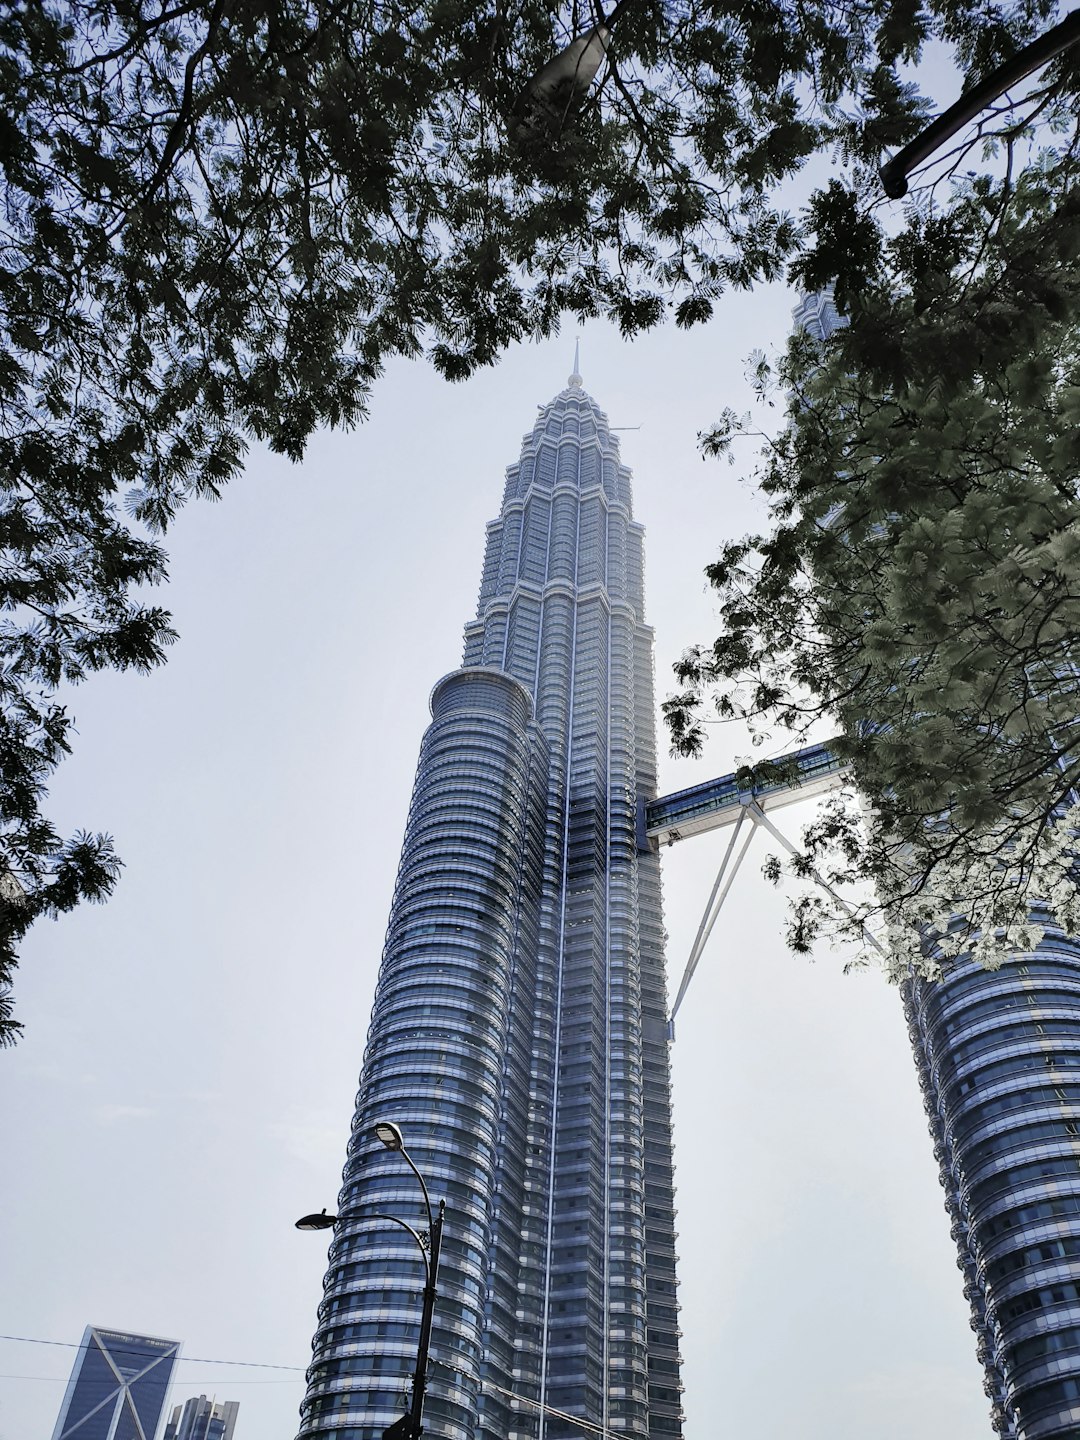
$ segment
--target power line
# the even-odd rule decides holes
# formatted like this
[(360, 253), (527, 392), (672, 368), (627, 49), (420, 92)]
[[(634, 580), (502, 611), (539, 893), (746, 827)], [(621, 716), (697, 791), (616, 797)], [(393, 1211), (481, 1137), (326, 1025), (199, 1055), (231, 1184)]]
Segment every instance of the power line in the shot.
[[(295, 1385), (301, 1382), (296, 1380), (274, 1379), (244, 1379), (230, 1378), (226, 1380), (222, 1379), (219, 1383), (231, 1387), (242, 1384), (256, 1384), (261, 1385), (280, 1384)], [(0, 1380), (18, 1380), (41, 1381), (68, 1384), (68, 1376), (39, 1376), (19, 1374), (0, 1374)], [(174, 1384), (186, 1384), (194, 1382), (173, 1381)]]
[[(177, 1363), (215, 1364), (225, 1366), (247, 1368), (259, 1368), (303, 1373), (306, 1367), (281, 1365), (262, 1362), (245, 1362), (215, 1358), (180, 1356)], [(64, 1348), (83, 1349), (82, 1342), (65, 1342), (24, 1336), (0, 1334), (0, 1340)], [(146, 1350), (132, 1350), (109, 1346), (109, 1352), (115, 1355), (128, 1354), (145, 1358)]]
[[(581, 1417), (501, 1387), (488, 1380), (483, 1380), (482, 1387), (496, 1392), (508, 1398), (570, 1423), (591, 1435), (598, 1436), (602, 1440), (626, 1440), (625, 1436)], [(181, 1357), (178, 1363), (215, 1364), (232, 1367), (269, 1369), (302, 1373), (306, 1367), (280, 1365), (261, 1362), (247, 1362), (198, 1357)], [(0, 1334), (0, 1340), (64, 1348), (83, 1349), (82, 1343), (49, 1340), (33, 1337)], [(66, 1381), (66, 1377), (53, 1377), (0, 1374), (0, 1379), (19, 1379), (56, 1382)], [(295, 1383), (290, 1381), (246, 1380), (233, 1379), (227, 1383), (233, 1384), (250, 1383), (254, 1384)], [(109, 1347), (112, 1354), (130, 1354), (144, 1357), (146, 1352)]]

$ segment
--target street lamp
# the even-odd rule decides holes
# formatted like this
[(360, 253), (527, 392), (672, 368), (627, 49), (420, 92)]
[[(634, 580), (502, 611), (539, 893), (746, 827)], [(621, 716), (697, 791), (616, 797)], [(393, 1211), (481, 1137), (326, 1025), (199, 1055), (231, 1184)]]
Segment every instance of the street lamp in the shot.
[[(387, 1221), (407, 1231), (419, 1248), (425, 1269), (422, 1313), (410, 1409), (408, 1413), (384, 1431), (382, 1440), (418, 1440), (422, 1432), (422, 1420), (430, 1339), (436, 1296), (437, 1278), (446, 1201), (439, 1200), (437, 1214), (433, 1213), (426, 1182), (405, 1148), (400, 1128), (392, 1122), (382, 1120), (374, 1128), (376, 1136), (389, 1150), (401, 1154), (421, 1185), (428, 1224), (427, 1234), (422, 1234), (398, 1217), (377, 1213), (367, 1214), (361, 1218)], [(320, 1213), (304, 1216), (295, 1223), (297, 1229), (308, 1231), (329, 1229), (350, 1216), (329, 1215), (324, 1207)]]
[(606, 56), (613, 27), (631, 0), (619, 0), (606, 18), (597, 6), (599, 23), (576, 37), (552, 57), (530, 79), (519, 96), (515, 108), (519, 132), (527, 134), (538, 129), (556, 133), (586, 97)]
[(375, 1124), (374, 1131), (377, 1138), (389, 1149), (401, 1152), (404, 1148), (401, 1131), (397, 1125), (388, 1121), (382, 1121)]
[(307, 1215), (295, 1222), (295, 1228), (304, 1231), (316, 1231), (333, 1228), (339, 1218), (335, 1215), (328, 1215), (325, 1207), (320, 1213)]
[(900, 199), (908, 192), (907, 176), (942, 145), (1007, 91), (1080, 41), (1080, 9), (1075, 9), (1061, 22), (993, 71), (939, 116), (880, 169), (879, 176), (886, 195), (893, 199)]

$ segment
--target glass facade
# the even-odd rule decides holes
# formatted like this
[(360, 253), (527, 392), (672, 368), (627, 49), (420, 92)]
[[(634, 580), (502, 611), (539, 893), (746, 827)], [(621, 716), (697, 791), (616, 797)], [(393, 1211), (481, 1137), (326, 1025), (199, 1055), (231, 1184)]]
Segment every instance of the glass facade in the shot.
[(169, 1382), (179, 1353), (180, 1342), (87, 1326), (53, 1433), (53, 1440), (135, 1440), (156, 1440)]
[(905, 1007), (952, 1226), (996, 1429), (1001, 1435), (1029, 1440), (1080, 1436), (1080, 943), (1050, 928), (1037, 950), (990, 973), (969, 962), (953, 965), (941, 982), (914, 981), (905, 987)]
[(638, 834), (637, 810), (656, 790), (651, 630), (644, 624), (642, 529), (631, 517), (630, 477), (605, 418), (576, 375), (540, 415), (507, 477), (501, 514), (488, 528), (478, 615), (466, 628), (464, 665), (436, 685), (421, 750), (363, 1067), (300, 1432), (304, 1440), (373, 1440), (406, 1410), (419, 1328), (423, 1266), (412, 1240), (378, 1216), (424, 1224), (419, 1188), (402, 1160), (373, 1137), (376, 1119), (395, 1120), (433, 1195), (447, 1201), (424, 1430), (454, 1440), (559, 1440), (584, 1433), (577, 1421), (647, 1440), (681, 1435), (666, 998), (658, 856)]
[[(1080, 1440), (1080, 942), (1049, 926), (1037, 950), (989, 972), (967, 960), (951, 963), (941, 981), (912, 980), (902, 988), (905, 1011), (964, 1282), (994, 1428), (1009, 1440)], [(828, 293), (806, 297), (795, 311), (795, 323), (824, 339), (842, 322)]]
[(165, 1429), (163, 1440), (232, 1440), (240, 1402), (218, 1402), (201, 1395), (189, 1399), (182, 1405), (175, 1406)]

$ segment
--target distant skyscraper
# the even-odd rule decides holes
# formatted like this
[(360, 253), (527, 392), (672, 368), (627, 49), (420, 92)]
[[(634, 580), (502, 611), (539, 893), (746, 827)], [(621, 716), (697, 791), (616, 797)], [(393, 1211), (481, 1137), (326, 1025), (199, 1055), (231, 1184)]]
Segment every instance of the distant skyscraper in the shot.
[(169, 1382), (180, 1350), (180, 1342), (87, 1326), (53, 1433), (53, 1440), (137, 1440), (156, 1440)]
[(187, 1400), (182, 1407), (178, 1405), (174, 1408), (165, 1429), (164, 1440), (232, 1440), (239, 1406), (239, 1402), (218, 1402), (201, 1395)]
[[(905, 1010), (967, 1297), (995, 1429), (1010, 1440), (1076, 1440), (1080, 1435), (1080, 941), (1050, 925), (1034, 954), (1016, 956), (992, 973), (963, 958), (949, 964), (941, 981), (911, 980), (902, 987)], [(795, 321), (823, 340), (842, 323), (829, 293), (807, 297), (795, 310)]]
[(824, 340), (838, 328), (847, 323), (846, 319), (840, 316), (835, 304), (832, 288), (828, 288), (805, 296), (793, 310), (793, 319), (796, 328), (805, 330), (820, 340)]
[(501, 516), (489, 526), (477, 619), (466, 627), (464, 666), (435, 685), (413, 793), (368, 1042), (301, 1425), (304, 1440), (373, 1440), (404, 1411), (416, 1350), (423, 1266), (408, 1237), (378, 1217), (389, 1213), (422, 1225), (414, 1178), (372, 1134), (377, 1119), (398, 1121), (433, 1194), (448, 1202), (424, 1429), (449, 1440), (558, 1440), (601, 1428), (641, 1440), (673, 1440), (681, 1430), (666, 1004), (658, 856), (635, 827), (639, 802), (656, 792), (651, 630), (643, 623), (643, 528), (632, 519), (630, 478), (604, 414), (584, 391), (576, 366), (566, 389), (544, 407), (507, 477)]

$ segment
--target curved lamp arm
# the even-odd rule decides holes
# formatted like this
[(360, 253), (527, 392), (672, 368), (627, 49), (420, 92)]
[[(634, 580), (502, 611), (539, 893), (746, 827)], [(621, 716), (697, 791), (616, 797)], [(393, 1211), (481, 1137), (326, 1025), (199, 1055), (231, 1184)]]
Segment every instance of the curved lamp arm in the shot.
[(368, 1215), (351, 1217), (346, 1214), (345, 1219), (355, 1218), (361, 1220), (376, 1220), (385, 1221), (395, 1224), (409, 1233), (415, 1242), (423, 1257), (425, 1268), (425, 1283), (430, 1283), (430, 1263), (427, 1244), (419, 1232), (400, 1218), (387, 1214), (373, 1213)]
[(401, 1129), (394, 1121), (380, 1120), (373, 1125), (373, 1132), (383, 1145), (392, 1152), (402, 1156), (421, 1186), (428, 1221), (429, 1233), (433, 1233), (435, 1223), (427, 1185), (420, 1171), (406, 1149)]
[(403, 1145), (399, 1152), (417, 1179), (421, 1187), (427, 1216), (429, 1231), (433, 1228), (434, 1222), (433, 1213), (426, 1181)]
[(308, 1230), (334, 1228), (342, 1221), (385, 1221), (398, 1226), (408, 1232), (415, 1242), (421, 1253), (425, 1267), (425, 1285), (431, 1285), (431, 1264), (428, 1251), (429, 1244), (417, 1230), (406, 1222), (395, 1216), (378, 1212), (363, 1214), (352, 1212), (330, 1216), (325, 1210), (319, 1215), (307, 1216), (296, 1223), (296, 1228)]
[(879, 177), (886, 194), (893, 199), (900, 199), (907, 193), (909, 173), (1010, 88), (1080, 42), (1080, 9), (1074, 9), (1057, 25), (994, 70), (933, 121), (880, 169)]

